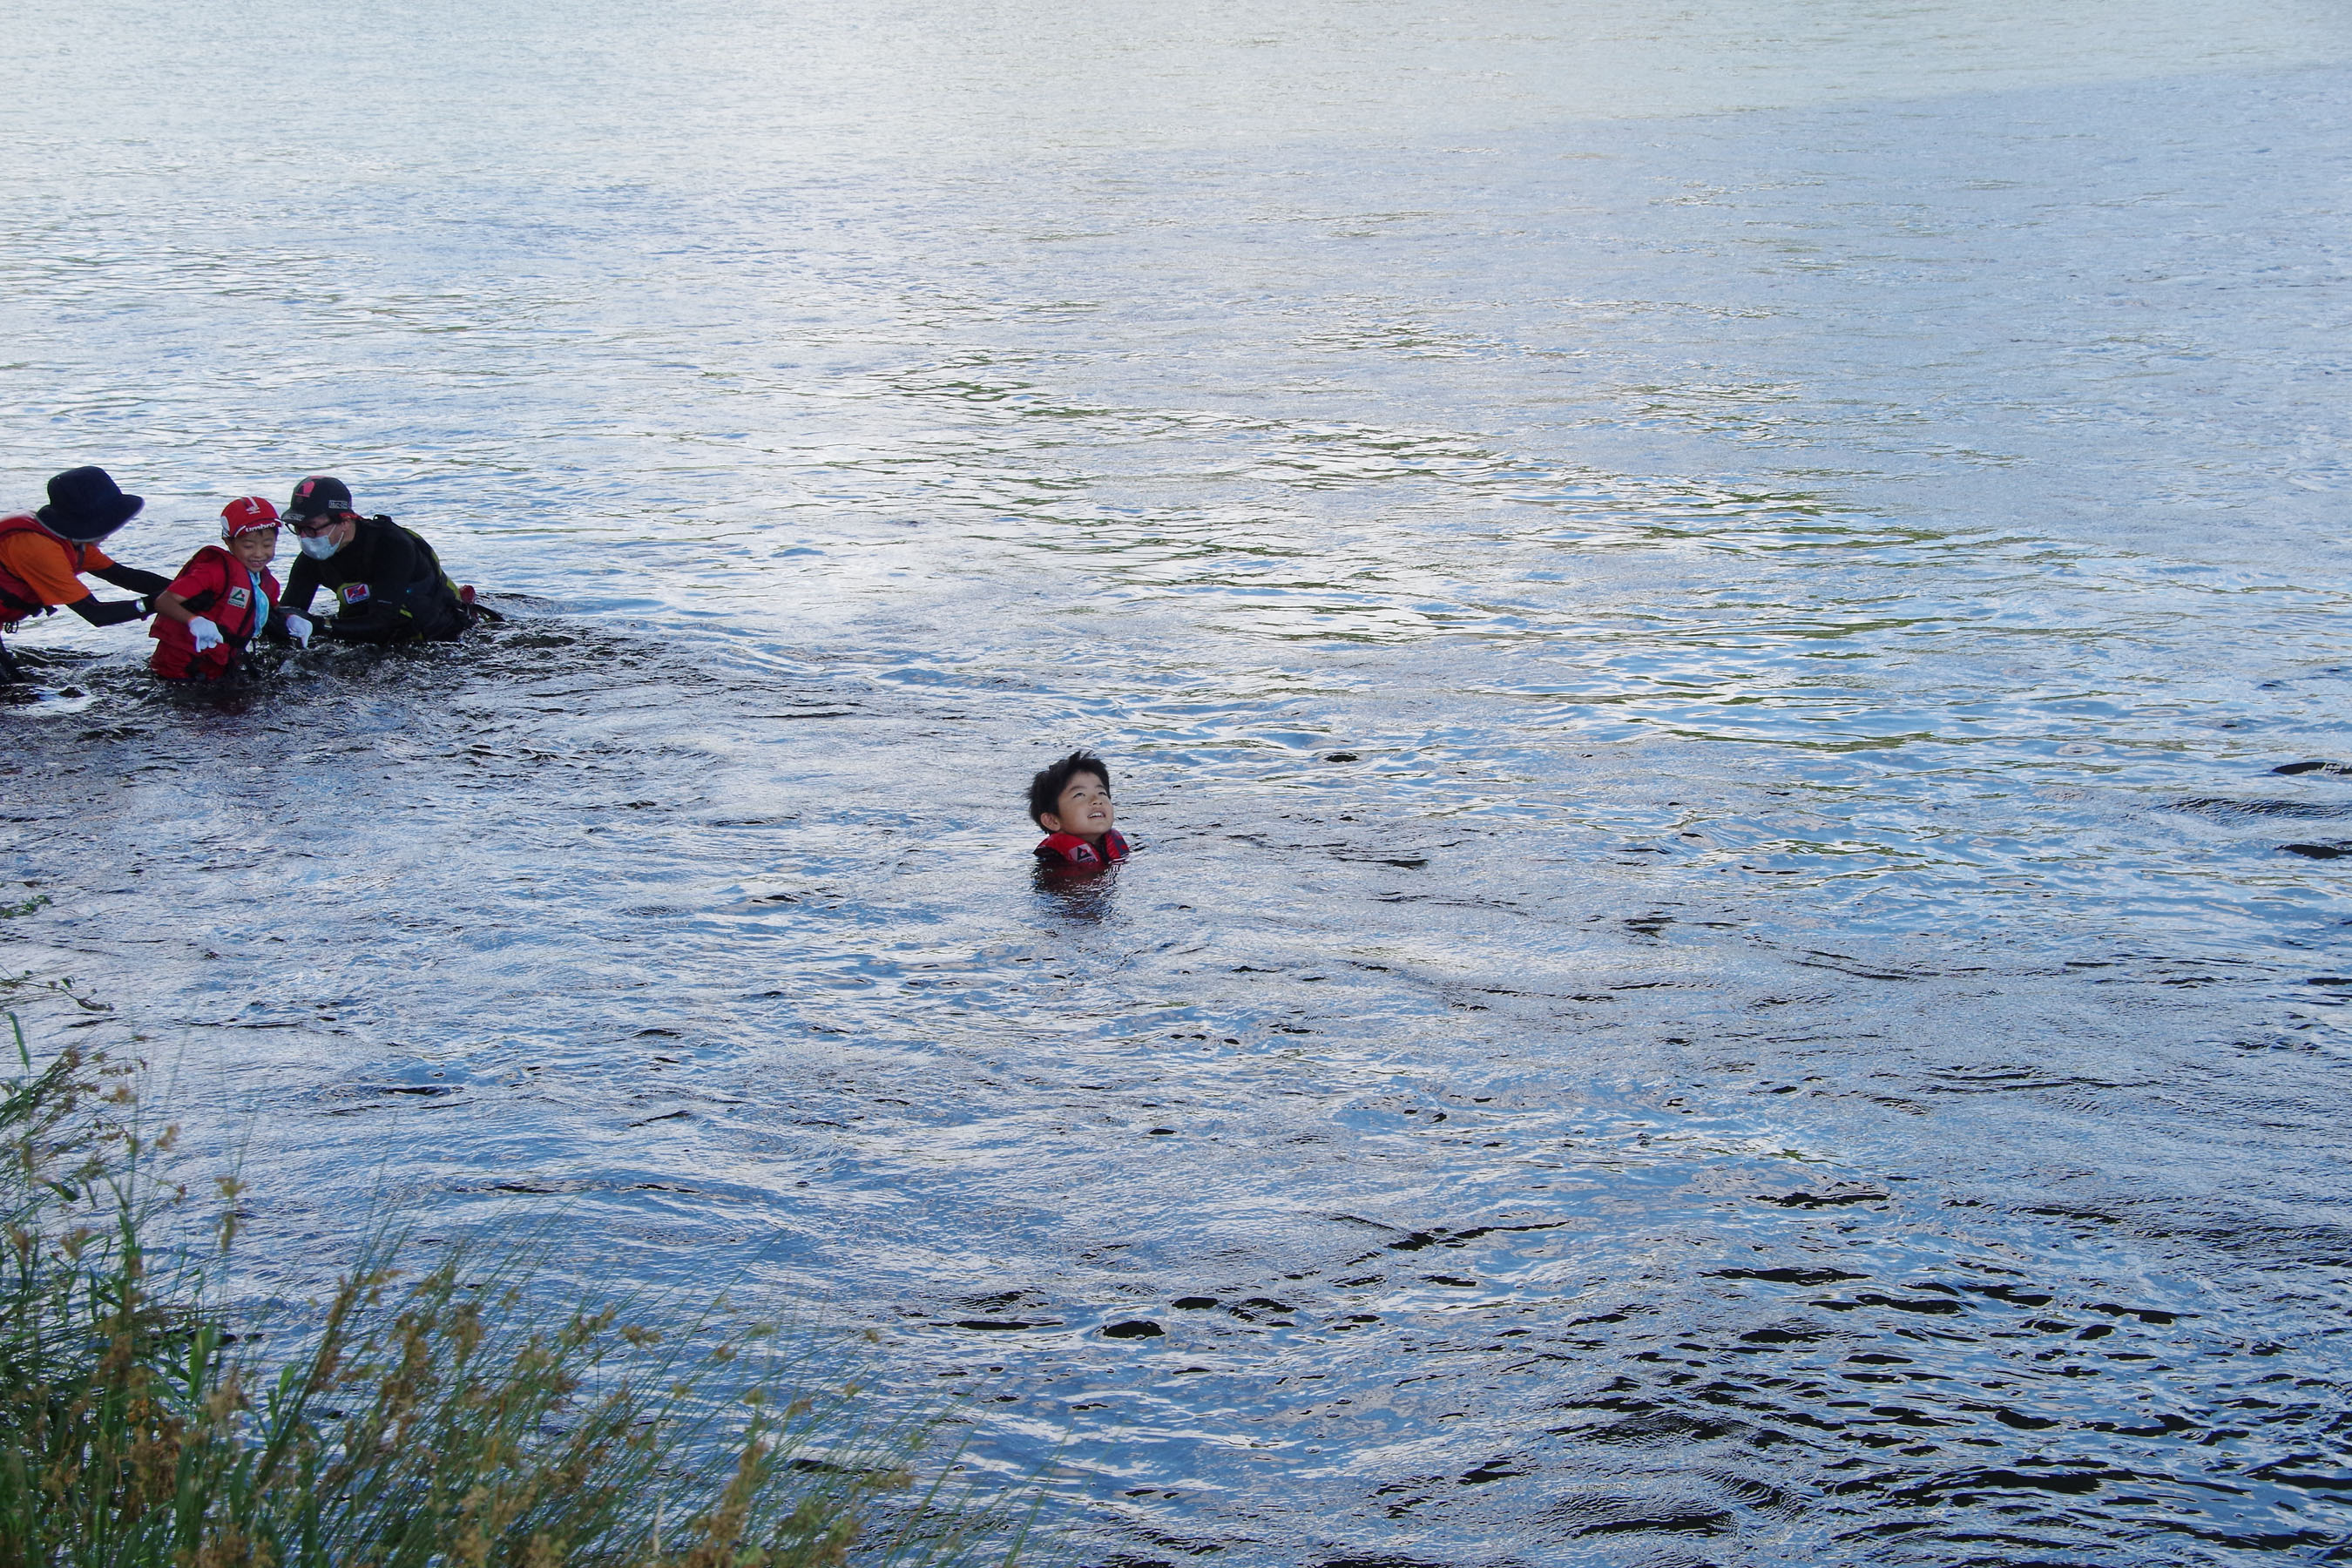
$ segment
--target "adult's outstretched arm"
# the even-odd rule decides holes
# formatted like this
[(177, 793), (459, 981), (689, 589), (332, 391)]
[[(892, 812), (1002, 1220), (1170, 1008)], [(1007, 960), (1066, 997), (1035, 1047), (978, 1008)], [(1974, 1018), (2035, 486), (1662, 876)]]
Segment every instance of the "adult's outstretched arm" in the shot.
[(170, 580), (155, 574), (117, 563), (103, 568), (94, 569), (90, 574), (121, 588), (151, 596), (169, 587)]
[(152, 605), (147, 598), (101, 602), (94, 595), (86, 596), (65, 606), (93, 626), (102, 626), (143, 618), (151, 613)]
[(333, 617), (315, 623), (320, 634), (337, 641), (379, 642), (401, 639), (413, 632), (413, 622), (394, 606), (377, 600), (356, 605), (345, 605)]
[(316, 565), (309, 556), (300, 556), (291, 566), (279, 600), (280, 606), (296, 614), (308, 615), (319, 585), (319, 574)]

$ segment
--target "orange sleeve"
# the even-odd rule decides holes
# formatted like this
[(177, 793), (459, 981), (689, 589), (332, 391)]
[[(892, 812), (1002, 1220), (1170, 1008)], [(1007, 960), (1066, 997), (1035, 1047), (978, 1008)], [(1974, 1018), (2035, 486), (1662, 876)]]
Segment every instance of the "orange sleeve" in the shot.
[[(0, 560), (47, 605), (68, 605), (89, 595), (90, 590), (79, 582), (66, 546), (34, 531), (21, 530), (0, 536)], [(84, 557), (90, 566), (110, 565), (113, 563), (93, 548), (87, 550)]]

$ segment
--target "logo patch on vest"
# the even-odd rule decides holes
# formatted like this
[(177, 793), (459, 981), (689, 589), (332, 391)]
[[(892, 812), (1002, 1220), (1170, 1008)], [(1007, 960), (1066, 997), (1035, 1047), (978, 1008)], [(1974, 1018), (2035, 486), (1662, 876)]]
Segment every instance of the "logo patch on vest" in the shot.
[(341, 598), (346, 605), (357, 605), (370, 599), (370, 587), (365, 582), (356, 582), (345, 585), (341, 590)]
[(251, 592), (248, 588), (239, 587), (231, 590), (227, 595), (227, 602), (231, 606), (242, 609), (249, 606), (251, 600)]

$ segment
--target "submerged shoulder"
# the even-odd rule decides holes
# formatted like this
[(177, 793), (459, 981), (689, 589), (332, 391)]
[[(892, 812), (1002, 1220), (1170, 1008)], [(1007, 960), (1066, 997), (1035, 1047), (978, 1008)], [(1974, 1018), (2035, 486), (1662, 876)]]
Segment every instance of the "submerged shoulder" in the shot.
[(1056, 865), (1094, 869), (1120, 862), (1129, 857), (1129, 847), (1124, 837), (1116, 830), (1110, 830), (1097, 845), (1074, 834), (1060, 832), (1050, 835), (1037, 845), (1034, 852), (1038, 858), (1049, 866)]
[(1060, 863), (1076, 866), (1100, 865), (1102, 861), (1094, 847), (1077, 836), (1065, 832), (1057, 832), (1048, 836), (1037, 845), (1034, 852), (1037, 858), (1049, 863)]

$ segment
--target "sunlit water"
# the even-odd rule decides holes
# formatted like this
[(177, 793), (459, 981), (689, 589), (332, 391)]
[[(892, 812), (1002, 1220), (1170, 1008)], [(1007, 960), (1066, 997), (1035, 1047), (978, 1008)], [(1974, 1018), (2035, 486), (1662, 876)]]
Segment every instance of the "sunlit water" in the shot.
[[(1053, 1478), (1085, 1562), (1341, 1564), (2218, 1563), (2343, 1560), (2352, 843), (2345, 226), (2352, 26), (2339, 5), (1771, 6), (960, 7), (881, 9), (184, 6), (20, 7), (0, 71), (7, 502), (90, 460), (152, 499), (118, 553), (169, 569), (227, 497), (324, 469), (425, 532), (511, 614), (490, 636), (415, 657), (311, 656), (225, 706), (158, 692), (138, 637), (42, 622), (11, 640), (42, 667), (5, 724), (10, 876), (53, 902), (5, 926), (12, 971), (69, 974), (113, 1015), (30, 1005), (36, 1038), (141, 1044), (205, 1147), (246, 1146), (256, 1290), (309, 1293), (387, 1186), (432, 1237), (493, 1215), (562, 1215), (569, 1264), (601, 1284), (737, 1294), (879, 1335), (888, 1399), (913, 1409), (967, 1387), (972, 1467)], [(1019, 796), (1031, 770), (1079, 742), (1110, 755), (1136, 862), (1077, 895), (1034, 885)]]

